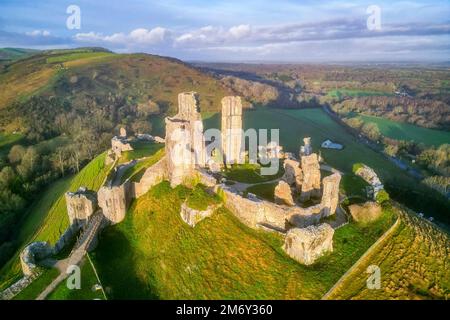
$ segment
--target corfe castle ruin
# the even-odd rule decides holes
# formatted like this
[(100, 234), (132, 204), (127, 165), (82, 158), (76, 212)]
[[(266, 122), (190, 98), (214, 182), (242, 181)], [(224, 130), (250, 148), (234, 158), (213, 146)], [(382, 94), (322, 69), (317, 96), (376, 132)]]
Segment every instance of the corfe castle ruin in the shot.
[[(221, 148), (210, 148), (212, 142), (205, 137), (197, 94), (193, 92), (186, 92), (178, 94), (178, 113), (174, 116), (165, 118), (166, 134), (165, 139), (150, 136), (153, 141), (165, 144), (165, 154), (157, 163), (146, 169), (139, 181), (126, 180), (122, 183), (120, 177), (126, 167), (133, 164), (118, 165), (97, 193), (81, 188), (77, 191), (66, 193), (67, 212), (69, 217), (70, 227), (53, 248), (42, 242), (30, 244), (22, 253), (21, 258), (24, 274), (31, 275), (35, 266), (35, 261), (58, 251), (67, 243), (69, 238), (80, 230), (84, 231), (89, 242), (86, 246), (87, 251), (102, 226), (119, 223), (125, 218), (127, 210), (132, 200), (146, 193), (153, 186), (165, 180), (169, 181), (172, 188), (181, 184), (188, 186), (198, 183), (205, 185), (208, 192), (218, 194), (223, 201), (223, 205), (233, 213), (241, 222), (250, 227), (281, 233), (285, 238), (283, 249), (288, 255), (300, 263), (310, 265), (325, 253), (333, 250), (333, 227), (322, 220), (339, 212), (339, 186), (342, 175), (336, 170), (332, 170), (331, 174), (322, 179), (321, 174), (320, 157), (312, 150), (310, 138), (306, 137), (297, 157), (281, 151), (282, 148), (271, 142), (266, 146), (260, 146), (259, 151), (269, 157), (278, 156), (284, 167), (284, 175), (278, 180), (274, 195), (274, 202), (261, 199), (252, 194), (245, 195), (231, 185), (227, 185), (220, 176), (221, 168), (237, 163), (245, 159), (242, 119), (242, 106), (240, 97), (230, 96), (222, 98), (221, 127)], [(113, 138), (106, 160), (107, 164), (114, 164), (124, 151), (133, 150), (126, 132), (123, 128), (118, 136)], [(217, 207), (209, 207), (205, 212), (189, 208), (186, 202), (181, 207), (180, 216), (186, 223), (193, 227), (203, 219), (213, 214)], [(221, 163), (217, 161), (217, 151), (223, 155)]]

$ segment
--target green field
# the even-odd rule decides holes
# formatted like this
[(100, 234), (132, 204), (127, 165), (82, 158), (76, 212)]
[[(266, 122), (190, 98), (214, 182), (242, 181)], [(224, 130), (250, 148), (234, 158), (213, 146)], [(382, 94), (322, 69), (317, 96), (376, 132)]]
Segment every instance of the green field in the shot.
[(18, 235), (18, 241), (20, 248), (14, 256), (0, 271), (0, 289), (10, 285), (13, 282), (19, 279), (22, 275), (19, 259), (20, 250), (29, 243), (35, 241), (49, 241), (52, 245), (56, 242), (68, 226), (69, 222), (67, 214), (65, 199), (64, 194), (68, 191), (76, 191), (79, 187), (84, 186), (91, 190), (98, 190), (104, 181), (110, 169), (110, 168), (104, 165), (105, 157), (106, 153), (103, 153), (93, 160), (74, 177), (68, 177), (60, 180), (51, 185), (33, 205), (28, 209)]
[(13, 145), (18, 143), (24, 139), (24, 136), (21, 134), (15, 133), (17, 134), (6, 134), (0, 133), (0, 157), (5, 156), (9, 153), (9, 151)]
[(101, 58), (113, 55), (113, 53), (105, 52), (73, 52), (75, 53), (70, 53), (47, 58), (47, 63), (62, 63), (76, 60)]
[(347, 89), (335, 89), (335, 90), (328, 91), (327, 96), (340, 99), (346, 96), (351, 97), (358, 97), (377, 96), (393, 96), (392, 92), (375, 91), (369, 90)]
[(375, 123), (378, 127), (382, 135), (392, 139), (414, 141), (418, 143), (422, 143), (428, 146), (439, 146), (443, 144), (450, 143), (450, 132), (425, 128), (417, 126), (412, 124), (397, 122), (387, 119), (379, 117), (363, 115), (356, 116), (366, 123)]
[(96, 291), (93, 287), (98, 284), (100, 284), (98, 280), (93, 266), (88, 255), (82, 263), (80, 270), (81, 278), (81, 289), (68, 289), (66, 281), (61, 282), (56, 288), (47, 298), (47, 300), (105, 300), (106, 298), (102, 289)]
[(334, 252), (323, 257), (314, 265), (307, 267), (299, 264), (284, 254), (281, 248), (283, 240), (278, 234), (252, 230), (241, 223), (225, 209), (219, 209), (215, 213), (192, 228), (182, 221), (179, 214), (181, 204), (192, 192), (183, 186), (171, 189), (168, 182), (162, 182), (133, 203), (124, 221), (117, 225), (105, 229), (100, 238), (99, 245), (92, 255), (94, 263), (104, 286), (112, 299), (319, 299), (339, 278), (392, 223), (394, 217), (390, 211), (386, 211), (382, 219), (370, 225), (363, 226), (351, 223), (337, 230), (334, 237)]
[[(301, 109), (293, 110), (260, 108), (253, 111), (244, 111), (243, 125), (246, 130), (250, 128), (261, 129), (279, 129), (280, 143), (284, 148), (284, 150), (298, 154), (300, 146), (303, 145), (303, 138), (308, 136), (312, 137), (312, 144), (313, 148), (316, 152), (320, 151), (322, 156), (328, 164), (342, 171), (352, 173), (352, 164), (360, 162), (364, 163), (374, 168), (383, 179), (398, 178), (410, 180), (408, 176), (387, 160), (381, 155), (365, 146), (359, 142), (342, 127), (334, 121), (324, 112), (320, 109)], [(321, 143), (327, 139), (343, 144), (345, 147), (342, 151), (325, 149), (320, 148)], [(218, 114), (205, 120), (205, 128), (220, 128), (220, 115)]]

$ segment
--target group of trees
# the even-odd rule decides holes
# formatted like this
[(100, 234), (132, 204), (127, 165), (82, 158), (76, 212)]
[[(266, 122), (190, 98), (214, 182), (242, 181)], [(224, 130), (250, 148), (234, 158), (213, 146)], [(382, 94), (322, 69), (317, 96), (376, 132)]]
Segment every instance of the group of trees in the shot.
[(428, 186), (436, 190), (445, 196), (448, 196), (450, 187), (450, 144), (444, 144), (437, 147), (429, 146), (413, 141), (397, 140), (382, 136), (376, 124), (374, 123), (365, 123), (358, 117), (342, 118), (347, 125), (360, 133), (370, 140), (378, 143), (384, 148), (384, 153), (391, 157), (409, 159), (427, 171), (431, 176), (424, 179), (424, 183)]
[(445, 130), (450, 130), (450, 106), (441, 101), (428, 99), (422, 99), (402, 97), (375, 96), (377, 97), (364, 97), (349, 99), (343, 101), (332, 105), (333, 110), (337, 113), (343, 115), (353, 112), (382, 117), (395, 121), (412, 123), (424, 127)]
[(65, 175), (79, 172), (83, 166), (98, 154), (109, 147), (113, 133), (120, 125), (124, 125), (136, 132), (148, 132), (152, 129), (149, 120), (149, 114), (155, 114), (156, 106), (152, 104), (145, 108), (126, 103), (122, 97), (95, 98), (91, 97), (84, 97), (75, 102), (62, 98), (36, 96), (25, 102), (17, 102), (12, 105), (0, 117), (0, 122), (4, 123), (8, 121), (20, 121), (26, 138), (17, 145), (13, 146), (5, 156), (0, 158), (0, 267), (11, 255), (15, 249), (15, 232), (28, 207), (43, 188), (56, 179)]

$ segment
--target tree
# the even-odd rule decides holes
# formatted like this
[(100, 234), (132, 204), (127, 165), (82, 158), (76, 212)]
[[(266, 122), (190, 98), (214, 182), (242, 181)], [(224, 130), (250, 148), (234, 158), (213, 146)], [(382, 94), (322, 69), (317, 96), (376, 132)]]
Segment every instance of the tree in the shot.
[(381, 135), (380, 131), (379, 131), (378, 127), (375, 123), (371, 123), (371, 122), (363, 125), (361, 129), (364, 134), (370, 139), (374, 141), (378, 141), (380, 139)]
[(390, 197), (388, 193), (383, 189), (379, 191), (376, 196), (376, 199), (375, 199), (377, 203), (382, 204), (386, 202), (387, 201), (389, 201)]
[(395, 157), (397, 154), (399, 149), (397, 145), (396, 145), (389, 144), (385, 146), (384, 151), (386, 154), (392, 157)]
[(20, 145), (14, 145), (10, 150), (8, 157), (9, 161), (13, 164), (18, 163), (21, 161), (26, 151), (26, 148)]

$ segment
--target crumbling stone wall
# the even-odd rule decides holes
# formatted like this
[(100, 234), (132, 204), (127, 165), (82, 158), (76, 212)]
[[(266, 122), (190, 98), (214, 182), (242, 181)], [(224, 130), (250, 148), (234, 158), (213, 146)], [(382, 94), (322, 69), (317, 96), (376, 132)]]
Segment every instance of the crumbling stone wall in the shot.
[(301, 201), (306, 201), (312, 198), (320, 197), (321, 177), (320, 169), (320, 165), (318, 159), (317, 154), (313, 153), (309, 155), (305, 155), (301, 157), (301, 166), (303, 174), (303, 179), (301, 191)]
[(132, 185), (133, 193), (132, 191), (133, 198), (138, 198), (149, 191), (153, 186), (161, 182), (168, 177), (167, 166), (167, 161), (165, 157), (164, 157), (151, 167), (147, 168), (139, 182), (133, 182)]
[(207, 217), (211, 216), (213, 213), (218, 207), (218, 205), (211, 205), (205, 210), (197, 210), (189, 207), (185, 201), (181, 206), (180, 215), (183, 221), (192, 227), (195, 227), (195, 225)]
[(284, 176), (283, 174), (282, 180), (286, 181), (290, 186), (295, 185), (297, 191), (301, 193), (301, 189), (303, 181), (303, 175), (301, 167), (300, 169), (300, 164), (298, 161), (291, 159), (286, 159), (283, 164), (285, 171)]
[(102, 210), (105, 217), (110, 223), (115, 224), (121, 222), (125, 217), (127, 209), (131, 199), (132, 191), (129, 183), (128, 182), (118, 186), (102, 186), (98, 192), (97, 196), (99, 205)]
[(284, 182), (286, 181), (281, 180), (275, 188), (274, 195), (274, 199), (276, 204), (282, 204), (290, 206), (294, 206), (295, 204), (292, 194), (291, 188), (288, 183)]
[(287, 233), (283, 249), (289, 256), (301, 263), (306, 265), (310, 265), (312, 264), (325, 253), (333, 251), (333, 241), (334, 229), (328, 224), (325, 223), (317, 226), (309, 226), (305, 228), (296, 228), (290, 229)]
[(112, 149), (116, 157), (120, 157), (122, 153), (123, 152), (128, 151), (132, 151), (133, 149), (133, 147), (132, 147), (127, 139), (123, 137), (118, 137), (116, 136), (112, 138), (111, 143)]
[(50, 245), (46, 242), (33, 242), (23, 249), (20, 255), (20, 260), (23, 272), (25, 276), (31, 276), (36, 272), (37, 268), (36, 262), (40, 260), (44, 259), (48, 257), (52, 254), (52, 249)]
[(89, 191), (84, 188), (81, 188), (75, 192), (67, 192), (65, 195), (68, 217), (69, 216), (70, 225), (83, 225), (96, 210), (97, 206), (97, 200), (94, 193)]
[(222, 141), (222, 148), (226, 164), (241, 163), (242, 149), (242, 107), (241, 98), (238, 96), (228, 96), (221, 99), (222, 107), (221, 117)]
[(233, 189), (232, 186), (226, 186), (222, 184), (215, 187), (215, 192), (223, 198), (225, 205), (241, 222), (252, 228), (258, 228), (261, 226), (271, 228), (278, 231), (285, 232), (292, 226), (303, 227), (318, 223), (323, 216), (322, 205), (320, 204), (306, 208), (295, 206), (291, 207), (277, 204), (257, 198), (244, 198), (238, 191)]

